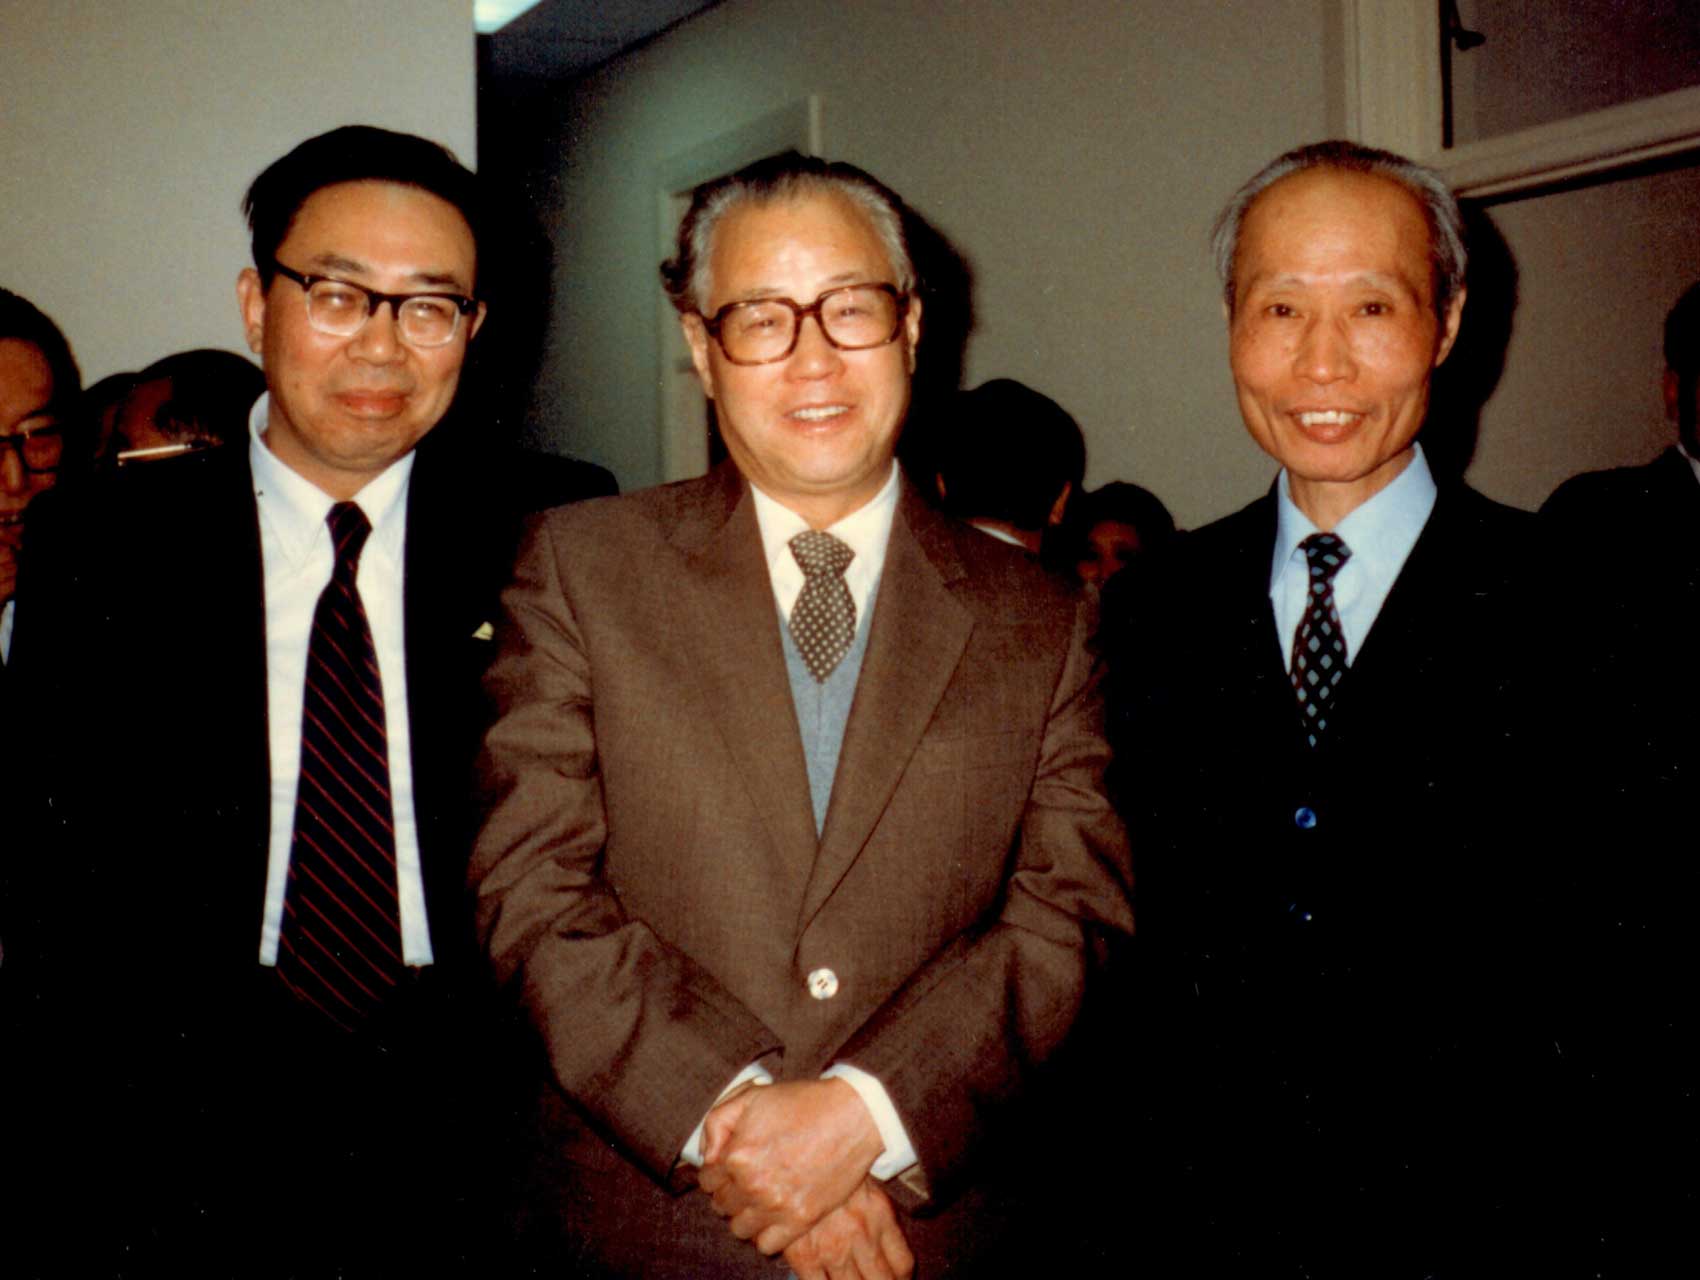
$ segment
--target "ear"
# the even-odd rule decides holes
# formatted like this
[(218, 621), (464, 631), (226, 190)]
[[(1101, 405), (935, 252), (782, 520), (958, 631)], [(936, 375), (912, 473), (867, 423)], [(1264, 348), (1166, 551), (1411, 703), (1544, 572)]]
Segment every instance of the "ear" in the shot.
[(1456, 340), (1467, 295), (1467, 290), (1461, 286), (1456, 294), (1450, 299), (1443, 319), (1433, 366), (1437, 367), (1446, 359)]
[(251, 350), (257, 355), (262, 354), (262, 349), (266, 303), (264, 289), (257, 271), (250, 267), (240, 271), (237, 282), (237, 294), (247, 342)]
[(1061, 524), (1065, 516), (1068, 502), (1073, 490), (1073, 482), (1066, 480), (1049, 514), (1047, 523), (1051, 526), (1057, 526)]
[(908, 372), (913, 376), (916, 366), (916, 352), (921, 335), (922, 302), (918, 293), (911, 293), (904, 317), (904, 339)]
[(1674, 422), (1680, 422), (1681, 377), (1677, 372), (1667, 367), (1662, 376), (1662, 395), (1667, 419)]
[(702, 317), (694, 313), (681, 315), (680, 320), (683, 335), (690, 349), (692, 361), (706, 396), (711, 400), (715, 398), (714, 383), (709, 351), (710, 336), (707, 331)]
[(479, 301), (475, 312), (468, 326), (467, 337), (468, 344), (476, 337), (485, 319), (487, 312), (487, 306), (483, 301)]

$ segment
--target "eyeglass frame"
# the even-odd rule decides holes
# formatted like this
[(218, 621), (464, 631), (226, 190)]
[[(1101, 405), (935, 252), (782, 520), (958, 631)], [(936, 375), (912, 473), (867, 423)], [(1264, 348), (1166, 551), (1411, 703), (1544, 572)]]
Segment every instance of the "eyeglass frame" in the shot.
[[(0, 435), (0, 447), (8, 446), (13, 449), (24, 472), (33, 475), (55, 475), (62, 469), (64, 457), (63, 453), (65, 434), (61, 423), (54, 422)], [(30, 464), (25, 454), (25, 446), (31, 438), (48, 433), (58, 436), (61, 443), (60, 460), (50, 467), (40, 469)]]
[[(355, 290), (366, 295), (368, 304), (366, 313), (359, 326), (347, 333), (337, 333), (324, 329), (314, 321), (311, 306), (307, 308), (308, 321), (315, 331), (330, 337), (353, 338), (361, 332), (381, 305), (389, 303), (397, 335), (410, 346), (434, 349), (451, 344), (460, 332), (462, 318), (475, 312), (480, 304), (476, 299), (452, 293), (426, 290), (408, 293), (386, 293), (337, 277), (302, 273), (289, 268), (274, 258), (271, 265), (275, 273), (297, 284), (307, 296), (317, 283), (331, 283)], [(408, 340), (401, 335), (400, 304), (419, 298), (437, 298), (453, 303), (457, 310), (455, 326), (442, 343), (422, 344)]]
[[(786, 360), (794, 353), (806, 319), (813, 315), (822, 336), (834, 349), (849, 351), (871, 350), (893, 343), (901, 335), (912, 293), (887, 282), (871, 282), (839, 286), (822, 292), (807, 307), (787, 297), (778, 296), (746, 299), (726, 304), (710, 318), (699, 311), (694, 312), (703, 325), (706, 332), (715, 338), (726, 360), (741, 367), (754, 367)], [(821, 318), (821, 307), (828, 297), (854, 289), (873, 289), (890, 295), (897, 304), (892, 332), (879, 342), (856, 346), (843, 344), (833, 338)], [(743, 360), (733, 357), (727, 349), (721, 330), (728, 314), (739, 308), (772, 304), (783, 305), (793, 312), (795, 320), (790, 343), (784, 352), (762, 360)]]

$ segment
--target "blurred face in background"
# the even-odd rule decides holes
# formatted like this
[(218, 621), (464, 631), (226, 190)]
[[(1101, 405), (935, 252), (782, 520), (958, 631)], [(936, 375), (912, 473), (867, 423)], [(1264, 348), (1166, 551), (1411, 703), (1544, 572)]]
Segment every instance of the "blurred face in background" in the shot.
[(24, 513), (33, 498), (56, 483), (63, 450), (59, 416), (54, 405), (55, 391), (52, 372), (45, 356), (33, 344), (15, 339), (0, 340), (0, 603), (10, 598), (15, 590), (16, 552), (22, 542)]

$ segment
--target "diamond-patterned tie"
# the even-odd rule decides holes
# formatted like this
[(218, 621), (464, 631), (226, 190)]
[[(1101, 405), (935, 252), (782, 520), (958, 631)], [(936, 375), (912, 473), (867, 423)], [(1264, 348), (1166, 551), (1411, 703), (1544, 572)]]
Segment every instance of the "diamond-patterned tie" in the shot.
[(1316, 533), (1305, 538), (1299, 545), (1305, 553), (1309, 572), (1305, 609), (1295, 633), (1289, 676), (1302, 713), (1309, 743), (1315, 748), (1326, 730), (1330, 702), (1347, 668), (1347, 646), (1333, 594), (1333, 579), (1352, 554), (1344, 542), (1333, 533)]
[(854, 639), (856, 624), (855, 604), (843, 576), (855, 552), (838, 538), (822, 531), (808, 530), (793, 537), (788, 545), (804, 574), (805, 583), (795, 603), (789, 622), (791, 633), (810, 673), (819, 682), (824, 682), (847, 653)]
[(403, 972), (385, 709), (371, 632), (356, 585), (357, 563), (371, 527), (359, 505), (346, 502), (333, 506), (327, 516), (335, 555), (332, 577), (318, 600), (308, 644), (298, 796), (276, 970), (287, 988), (346, 1030), (354, 1030), (376, 1009)]

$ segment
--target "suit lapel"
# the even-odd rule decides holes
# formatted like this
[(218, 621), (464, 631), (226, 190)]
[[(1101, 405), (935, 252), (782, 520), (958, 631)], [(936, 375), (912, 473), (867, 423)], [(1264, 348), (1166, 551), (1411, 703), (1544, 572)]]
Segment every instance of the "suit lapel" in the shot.
[[(201, 641), (207, 653), (228, 655), (227, 675), (216, 683), (220, 700), (230, 699), (225, 745), (238, 756), (234, 766), (248, 804), (236, 809), (246, 814), (240, 847), (253, 851), (241, 871), (251, 927), (241, 934), (243, 945), (251, 947), (261, 931), (269, 851), (271, 776), (264, 570), (258, 510), (246, 446), (230, 448), (228, 471), (207, 475), (207, 491), (216, 505), (205, 528), (230, 531), (225, 536), (201, 540), (210, 558), (202, 562), (197, 591), (207, 603), (206, 625), (216, 629), (230, 627), (226, 643)], [(207, 465), (221, 465), (226, 459), (217, 457)]]
[(799, 922), (801, 928), (817, 913), (857, 857), (881, 817), (965, 651), (974, 625), (972, 615), (954, 597), (949, 584), (964, 575), (946, 521), (905, 487), (892, 529), (870, 627), (870, 636), (844, 738), (829, 808)]
[(753, 503), (737, 472), (728, 465), (692, 491), (701, 498), (681, 513), (674, 539), (685, 556), (674, 642), (685, 648), (703, 706), (713, 721), (787, 871), (799, 880), (813, 861), (817, 845), (806, 767), (794, 704), (785, 668), (776, 606)]

